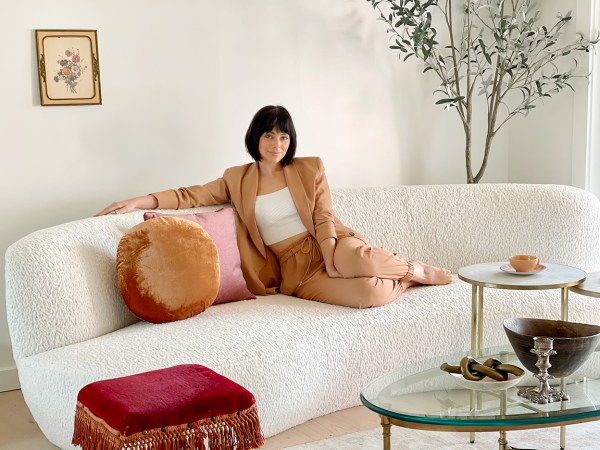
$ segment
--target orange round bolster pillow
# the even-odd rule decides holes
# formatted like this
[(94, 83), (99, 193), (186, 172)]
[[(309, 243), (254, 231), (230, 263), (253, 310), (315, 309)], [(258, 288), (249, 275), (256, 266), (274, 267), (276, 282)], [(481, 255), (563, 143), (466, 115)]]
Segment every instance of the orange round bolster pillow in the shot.
[(181, 218), (173, 217), (157, 217), (134, 226), (120, 240), (117, 251), (117, 277), (118, 287), (127, 306), (136, 316), (148, 322), (157, 323), (169, 322), (189, 318), (202, 312), (213, 303), (219, 290), (220, 279), (219, 258), (216, 246), (208, 233), (198, 224)]

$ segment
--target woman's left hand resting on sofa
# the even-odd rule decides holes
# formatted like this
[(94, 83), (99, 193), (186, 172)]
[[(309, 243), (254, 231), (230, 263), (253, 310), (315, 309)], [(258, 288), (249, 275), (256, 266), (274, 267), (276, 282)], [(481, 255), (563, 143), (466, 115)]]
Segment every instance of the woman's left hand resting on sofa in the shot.
[(384, 248), (370, 246), (362, 235), (341, 223), (333, 211), (330, 192), (322, 160), (317, 157), (296, 158), (296, 131), (291, 117), (285, 107), (269, 105), (260, 109), (252, 120), (245, 136), (246, 150), (256, 162), (227, 169), (222, 177), (207, 184), (160, 192), (113, 203), (95, 215), (127, 213), (136, 209), (180, 209), (230, 203), (238, 214), (238, 238), (248, 239), (239, 246), (244, 277), (250, 291), (257, 295), (279, 292), (304, 299), (357, 308), (380, 306), (397, 299), (407, 288), (419, 284), (438, 285), (452, 283), (452, 276), (448, 270), (403, 257)]
[(99, 216), (110, 214), (121, 214), (130, 212), (136, 209), (154, 209), (158, 207), (158, 200), (152, 195), (147, 195), (145, 196), (141, 196), (122, 201), (114, 202), (109, 205), (101, 211), (94, 215)]

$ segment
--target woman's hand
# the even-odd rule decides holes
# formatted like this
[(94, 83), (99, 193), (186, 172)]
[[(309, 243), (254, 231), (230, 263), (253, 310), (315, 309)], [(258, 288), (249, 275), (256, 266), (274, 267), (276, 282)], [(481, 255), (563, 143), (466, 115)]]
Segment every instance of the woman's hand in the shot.
[(335, 267), (336, 266), (330, 265), (332, 266), (326, 266), (326, 271), (329, 277), (332, 278), (343, 278), (343, 276), (339, 273)]
[(155, 209), (158, 205), (158, 200), (152, 195), (146, 195), (112, 203), (94, 216), (100, 216), (110, 214), (118, 214), (127, 213), (137, 209)]
[(337, 242), (335, 238), (328, 238), (323, 240), (320, 245), (322, 253), (326, 271), (329, 277), (334, 278), (341, 278), (343, 277), (337, 270), (334, 263), (334, 255), (336, 244)]

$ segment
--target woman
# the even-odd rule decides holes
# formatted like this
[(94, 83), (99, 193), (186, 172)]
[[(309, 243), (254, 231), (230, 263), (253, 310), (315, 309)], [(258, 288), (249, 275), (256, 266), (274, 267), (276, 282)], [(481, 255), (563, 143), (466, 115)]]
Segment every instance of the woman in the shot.
[(113, 203), (96, 215), (127, 213), (135, 209), (175, 209), (229, 203), (237, 210), (237, 235), (243, 272), (249, 289), (255, 294), (261, 295), (279, 292), (305, 299), (349, 307), (362, 308), (383, 305), (399, 297), (408, 287), (418, 284), (448, 284), (453, 280), (449, 271), (400, 257), (386, 249), (370, 247), (362, 236), (342, 224), (333, 213), (329, 189), (320, 157), (295, 158), (296, 144), (296, 132), (290, 114), (282, 106), (265, 106), (256, 113), (245, 136), (246, 148), (256, 162), (227, 169), (221, 178), (204, 185), (160, 192)]

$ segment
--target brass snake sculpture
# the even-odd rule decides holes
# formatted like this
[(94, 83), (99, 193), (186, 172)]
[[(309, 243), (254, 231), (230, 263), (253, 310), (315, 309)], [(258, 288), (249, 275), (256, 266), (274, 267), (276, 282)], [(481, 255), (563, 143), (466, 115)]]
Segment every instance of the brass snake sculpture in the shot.
[(472, 381), (479, 381), (486, 377), (486, 376), (497, 381), (507, 381), (509, 373), (518, 377), (524, 374), (524, 370), (517, 366), (510, 364), (503, 363), (495, 358), (489, 358), (483, 363), (469, 356), (464, 356), (458, 365), (451, 365), (447, 363), (443, 363), (440, 367), (440, 369), (450, 373), (460, 374), (466, 379)]

